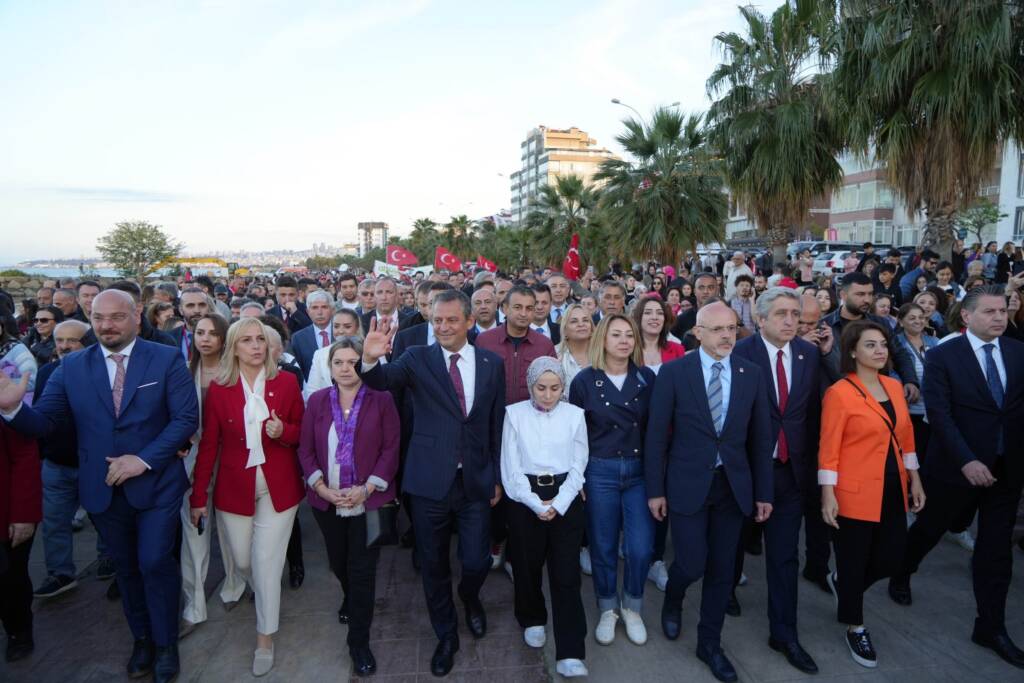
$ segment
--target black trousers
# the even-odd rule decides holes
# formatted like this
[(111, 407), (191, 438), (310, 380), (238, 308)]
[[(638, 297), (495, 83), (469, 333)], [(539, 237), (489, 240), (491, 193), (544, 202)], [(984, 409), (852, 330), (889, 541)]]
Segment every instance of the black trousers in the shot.
[(577, 496), (564, 515), (558, 515), (550, 521), (541, 521), (528, 506), (510, 500), (506, 510), (509, 534), (509, 558), (513, 569), (515, 593), (515, 614), (520, 627), (544, 626), (547, 622), (547, 612), (542, 588), (544, 564), (547, 566), (553, 616), (553, 626), (556, 649), (556, 660), (585, 658), (586, 618), (581, 596), (581, 572), (579, 562), (579, 550), (586, 522), (581, 498)]
[(916, 572), (922, 560), (941, 538), (956, 517), (962, 516), (965, 510), (978, 509), (978, 531), (973, 558), (973, 586), (977, 607), (976, 629), (982, 637), (1005, 634), (1005, 610), (1007, 595), (1012, 575), (1012, 537), (1022, 487), (1007, 485), (1001, 459), (992, 470), (997, 483), (988, 488), (956, 485), (932, 478), (925, 478), (923, 485), (928, 496), (927, 503), (910, 529), (901, 574), (906, 577)]
[(8, 635), (24, 636), (32, 634), (33, 617), (31, 608), (33, 597), (33, 589), (28, 570), (28, 563), (32, 545), (34, 541), (34, 535), (27, 540), (12, 548), (9, 541), (4, 542), (8, 563), (6, 571), (0, 575), (0, 621)]
[(805, 571), (812, 577), (824, 577), (830, 573), (829, 564), (831, 553), (831, 546), (833, 539), (833, 529), (824, 522), (821, 507), (821, 487), (816, 485), (804, 496)]
[(923, 464), (928, 451), (928, 445), (930, 437), (930, 426), (925, 420), (925, 415), (911, 414), (910, 416), (914, 434), (915, 450), (918, 455), (919, 461)]
[(838, 622), (850, 625), (863, 625), (863, 595), (877, 580), (894, 575), (898, 571), (907, 540), (905, 495), (898, 476), (887, 475), (884, 480), (880, 522), (874, 522), (852, 519), (839, 516), (835, 539), (838, 603)]
[(458, 589), (459, 596), (465, 601), (478, 599), (480, 590), (490, 570), (490, 533), (491, 509), (488, 500), (474, 501), (466, 497), (460, 470), (446, 497), (439, 501), (411, 494), (416, 550), (421, 562), (421, 572), (428, 610), (435, 633), (439, 639), (457, 636), (457, 619), (452, 594), (452, 576), (449, 557), (453, 522), (458, 525), (459, 556), (462, 566), (462, 574)]
[(350, 647), (368, 646), (375, 601), (375, 578), (380, 549), (366, 547), (366, 514), (353, 517), (339, 517), (333, 509), (322, 511), (313, 507), (312, 512), (324, 538), (331, 569), (341, 584), (349, 615), (347, 643)]
[(303, 556), (301, 532), (301, 528), (298, 515), (296, 515), (294, 521), (292, 530), (289, 539), (286, 555), (289, 566), (296, 565), (303, 565)]

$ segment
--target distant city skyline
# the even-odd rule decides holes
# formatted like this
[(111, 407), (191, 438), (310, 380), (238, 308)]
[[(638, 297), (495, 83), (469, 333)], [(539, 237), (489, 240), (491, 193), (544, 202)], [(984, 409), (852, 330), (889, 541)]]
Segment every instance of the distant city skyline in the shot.
[[(615, 96), (644, 113), (678, 100), (682, 111), (699, 113), (708, 107), (703, 83), (719, 59), (712, 46), (713, 35), (742, 27), (736, 6), (702, 0), (651, 0), (641, 10), (628, 1), (543, 3), (532, 0), (495, 9), (426, 0), (356, 3), (214, 0), (167, 4), (38, 0), (30, 3), (0, 3), (0, 159), (0, 226), (5, 260), (94, 256), (96, 239), (121, 220), (144, 220), (161, 225), (191, 253), (279, 249), (319, 242), (342, 244), (357, 241), (358, 221), (385, 221), (395, 236), (406, 235), (417, 217), (443, 222), (453, 215), (485, 216), (510, 207), (509, 175), (520, 167), (520, 142), (534, 126), (586, 129), (603, 147), (622, 153), (614, 138), (630, 111), (609, 101)], [(769, 12), (782, 2), (770, 0), (761, 7)]]

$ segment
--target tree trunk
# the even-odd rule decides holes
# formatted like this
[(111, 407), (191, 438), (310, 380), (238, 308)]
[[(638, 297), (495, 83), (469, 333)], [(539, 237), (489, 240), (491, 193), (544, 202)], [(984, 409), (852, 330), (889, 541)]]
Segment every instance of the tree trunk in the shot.
[(922, 245), (935, 251), (943, 261), (951, 258), (953, 245), (958, 237), (955, 228), (955, 211), (948, 209), (937, 209), (927, 211), (927, 219), (922, 230)]
[(782, 224), (776, 224), (766, 230), (766, 235), (773, 257), (774, 264), (784, 264), (786, 261), (786, 250), (791, 239), (791, 233), (788, 225)]

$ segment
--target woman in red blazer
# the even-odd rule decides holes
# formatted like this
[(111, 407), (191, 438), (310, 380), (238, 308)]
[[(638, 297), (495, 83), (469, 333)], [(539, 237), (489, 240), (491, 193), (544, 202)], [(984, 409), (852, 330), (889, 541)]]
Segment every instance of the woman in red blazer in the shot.
[(269, 351), (266, 328), (258, 319), (248, 318), (234, 323), (228, 330), (221, 374), (210, 386), (204, 403), (203, 430), (195, 467), (191, 503), (193, 524), (198, 526), (207, 516), (207, 489), (215, 464), (218, 468), (213, 501), (236, 567), (247, 578), (255, 593), (257, 616), (257, 646), (254, 657), (253, 674), (261, 677), (272, 668), (274, 656), (272, 635), (279, 629), (280, 585), (288, 540), (303, 491), (301, 474), (296, 453), (304, 407), (296, 379), (289, 373), (280, 373)]
[(878, 660), (863, 618), (863, 594), (876, 581), (894, 574), (903, 556), (907, 537), (906, 515), (908, 482), (915, 513), (924, 507), (925, 498), (918, 471), (913, 429), (901, 382), (879, 373), (889, 366), (888, 332), (880, 323), (864, 320), (847, 323), (841, 335), (841, 371), (846, 374), (825, 393), (821, 423), (818, 478), (822, 488), (822, 511), (825, 522), (835, 528), (836, 572), (827, 578), (837, 601), (839, 621), (848, 625), (846, 641), (855, 662), (873, 669)]
[(341, 584), (345, 596), (338, 614), (340, 623), (348, 623), (347, 641), (355, 675), (372, 675), (377, 667), (369, 643), (375, 596), (375, 575), (380, 548), (367, 548), (367, 512), (375, 510), (394, 499), (400, 435), (399, 416), (390, 392), (372, 390), (363, 384), (357, 369), (362, 353), (362, 342), (353, 337), (342, 337), (330, 347), (326, 361), (331, 373), (332, 386), (317, 391), (310, 396), (303, 420), (299, 457), (309, 490), (307, 495), (315, 519), (323, 535), (331, 569)]

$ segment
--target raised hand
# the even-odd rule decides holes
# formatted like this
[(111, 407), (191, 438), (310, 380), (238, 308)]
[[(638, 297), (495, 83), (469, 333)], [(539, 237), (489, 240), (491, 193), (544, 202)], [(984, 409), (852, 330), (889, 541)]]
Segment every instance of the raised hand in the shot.
[(268, 437), (272, 439), (276, 439), (280, 437), (283, 432), (283, 422), (277, 415), (275, 409), (270, 412), (272, 417), (265, 422), (265, 430)]
[(371, 364), (390, 353), (393, 337), (397, 332), (397, 328), (393, 330), (390, 319), (383, 318), (378, 321), (374, 316), (370, 321), (369, 330), (364, 339), (363, 348), (363, 363)]
[(0, 411), (8, 412), (12, 411), (20, 405), (24, 397), (27, 392), (30, 375), (26, 373), (22, 375), (20, 381), (16, 383), (9, 378), (5, 373), (0, 372)]

